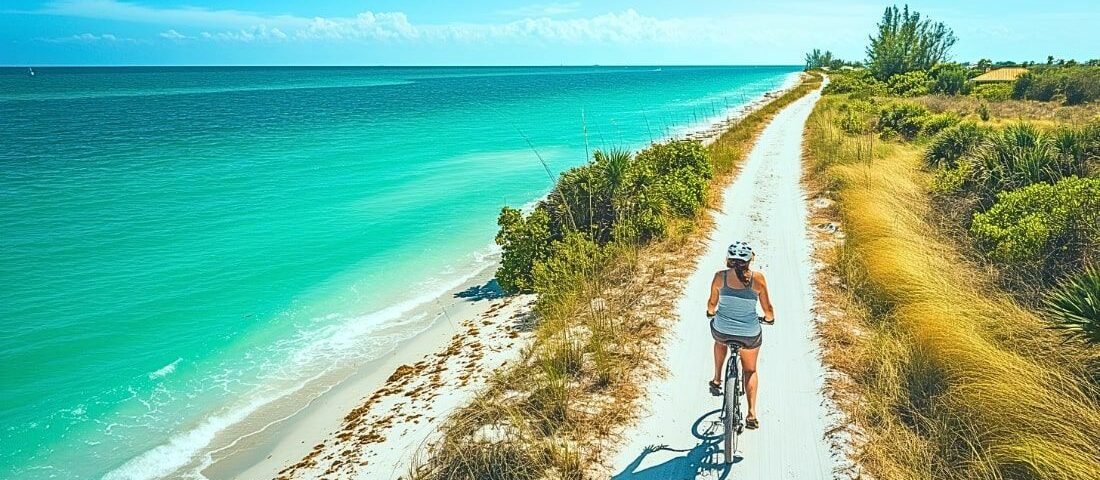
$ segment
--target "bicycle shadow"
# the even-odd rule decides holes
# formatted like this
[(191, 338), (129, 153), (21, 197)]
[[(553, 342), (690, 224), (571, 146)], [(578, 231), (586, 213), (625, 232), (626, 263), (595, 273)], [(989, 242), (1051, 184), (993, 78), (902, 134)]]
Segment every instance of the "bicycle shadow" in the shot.
[[(672, 480), (706, 478), (726, 479), (730, 472), (732, 464), (725, 464), (721, 446), (723, 427), (719, 417), (721, 410), (717, 409), (701, 416), (692, 424), (692, 435), (701, 441), (689, 449), (678, 449), (663, 445), (649, 445), (629, 464), (618, 474), (612, 477), (611, 480)], [(683, 452), (683, 454), (660, 463), (638, 470), (647, 456), (659, 451)], [(741, 461), (741, 456), (734, 456), (733, 465)]]

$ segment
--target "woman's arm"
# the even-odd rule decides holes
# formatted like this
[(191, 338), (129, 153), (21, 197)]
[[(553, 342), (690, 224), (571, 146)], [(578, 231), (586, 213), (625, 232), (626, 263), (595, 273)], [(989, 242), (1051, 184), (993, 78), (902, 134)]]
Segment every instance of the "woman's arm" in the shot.
[(763, 272), (756, 271), (758, 272), (754, 272), (755, 277), (754, 282), (754, 288), (757, 292), (764, 314), (765, 319), (770, 322), (774, 321), (774, 312), (772, 303), (771, 303), (766, 280)]
[(716, 272), (712, 280), (711, 291), (707, 306), (707, 316), (711, 317), (715, 315), (717, 306), (719, 300), (721, 285), (721, 279), (720, 277), (722, 272)]

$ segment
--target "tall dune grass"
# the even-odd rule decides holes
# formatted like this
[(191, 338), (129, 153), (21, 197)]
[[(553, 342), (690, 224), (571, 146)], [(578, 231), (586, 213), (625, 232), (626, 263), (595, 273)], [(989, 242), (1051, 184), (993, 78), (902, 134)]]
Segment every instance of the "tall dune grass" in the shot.
[[(694, 218), (670, 220), (669, 236), (642, 245), (611, 243), (585, 255), (566, 256), (537, 268), (550, 269), (537, 275), (554, 283), (554, 288), (542, 288), (535, 310), (537, 318), (533, 341), (517, 362), (495, 373), (485, 390), (470, 404), (456, 412), (444, 424), (438, 437), (423, 449), (407, 477), (416, 480), (573, 479), (597, 477), (607, 449), (613, 446), (613, 436), (634, 416), (646, 377), (661, 370), (659, 341), (673, 317), (673, 306), (709, 230), (709, 216), (703, 213)], [(822, 78), (815, 76), (736, 123), (706, 150), (716, 174), (708, 187), (708, 203), (713, 206), (758, 132), (780, 109), (820, 86)]]
[[(882, 141), (868, 151), (860, 138), (847, 135), (837, 127), (838, 106), (843, 98), (825, 97), (810, 118), (807, 149), (815, 170), (824, 173), (835, 189), (848, 238), (837, 254), (836, 270), (841, 274), (855, 307), (852, 314), (868, 332), (841, 353), (861, 397), (852, 413), (868, 437), (858, 458), (876, 478), (995, 479), (1100, 479), (1100, 394), (1083, 367), (1096, 364), (1097, 353), (1062, 343), (1033, 311), (1018, 306), (1007, 293), (999, 291), (980, 269), (969, 264), (935, 228), (928, 193), (929, 175), (921, 171), (921, 153), (917, 148)], [(853, 328), (833, 323), (825, 329)]]

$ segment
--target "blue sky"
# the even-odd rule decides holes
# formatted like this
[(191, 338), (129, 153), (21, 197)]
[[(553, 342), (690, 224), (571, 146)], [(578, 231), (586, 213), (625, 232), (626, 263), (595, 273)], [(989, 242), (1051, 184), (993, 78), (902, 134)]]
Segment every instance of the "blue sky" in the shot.
[[(843, 58), (863, 59), (866, 39), (889, 2), (849, 0), (827, 1), (793, 0), (616, 1), (514, 2), (491, 0), (477, 2), (286, 0), (211, 1), (207, 0), (4, 0), (0, 5), (0, 65), (146, 65), (247, 64), (270, 65), (526, 65), (645, 64), (798, 64), (810, 48), (830, 49)], [(908, 2), (911, 7), (950, 25), (959, 38), (953, 57), (963, 61), (980, 59), (1045, 60), (1046, 56), (1083, 59), (1100, 57), (1100, 7), (1095, 0), (1020, 1), (929, 0)]]

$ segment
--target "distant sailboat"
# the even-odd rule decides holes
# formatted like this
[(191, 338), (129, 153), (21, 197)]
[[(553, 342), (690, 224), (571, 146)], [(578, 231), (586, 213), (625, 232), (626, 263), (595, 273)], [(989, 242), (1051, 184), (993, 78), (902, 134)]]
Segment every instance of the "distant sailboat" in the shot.
[(34, 77), (35, 73), (31, 67), (28, 67), (29, 75)]

